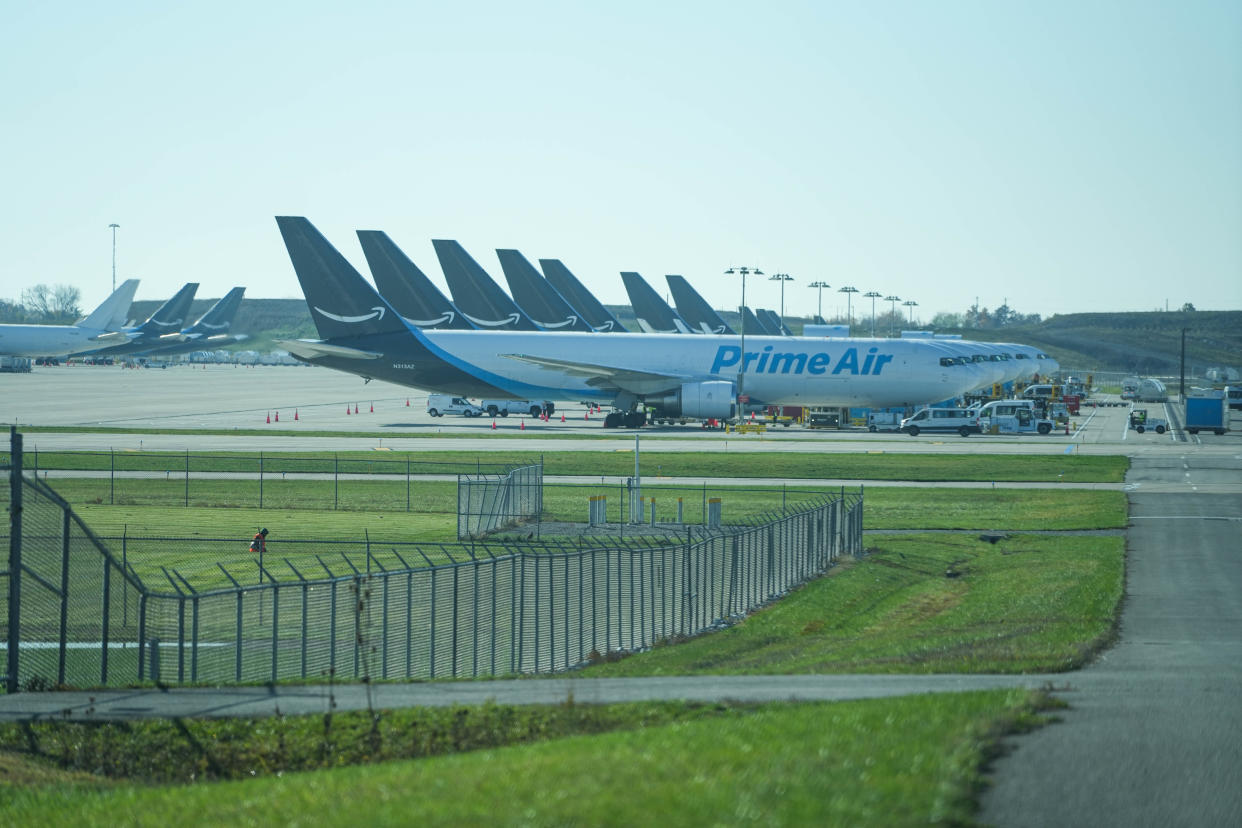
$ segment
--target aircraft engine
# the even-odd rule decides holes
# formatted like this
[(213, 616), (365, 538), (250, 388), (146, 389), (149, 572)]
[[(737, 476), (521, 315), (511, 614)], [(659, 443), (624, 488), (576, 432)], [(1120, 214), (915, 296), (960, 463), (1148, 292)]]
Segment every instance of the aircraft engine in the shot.
[(733, 416), (733, 383), (726, 381), (706, 381), (684, 384), (676, 391), (657, 397), (647, 397), (645, 403), (659, 410), (664, 416), (680, 416), (703, 419), (727, 419)]

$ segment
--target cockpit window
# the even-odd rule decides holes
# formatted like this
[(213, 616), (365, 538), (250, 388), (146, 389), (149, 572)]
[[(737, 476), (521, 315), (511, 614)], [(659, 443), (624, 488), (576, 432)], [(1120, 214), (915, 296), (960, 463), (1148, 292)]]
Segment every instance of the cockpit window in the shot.
[(971, 361), (977, 363), (987, 361), (988, 357), (985, 355), (980, 354), (976, 354), (972, 356)]
[(939, 361), (941, 366), (948, 367), (965, 364), (965, 359), (961, 357), (941, 357)]
[(1047, 355), (1043, 353), (1039, 353), (1037, 358), (1042, 360), (1051, 359)]

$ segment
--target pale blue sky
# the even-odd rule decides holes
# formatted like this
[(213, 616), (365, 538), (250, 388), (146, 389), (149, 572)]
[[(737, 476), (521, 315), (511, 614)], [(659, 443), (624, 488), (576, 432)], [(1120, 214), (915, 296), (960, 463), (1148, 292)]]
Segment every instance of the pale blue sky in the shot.
[[(559, 256), (605, 303), (627, 302), (618, 271), (637, 270), (665, 294), (664, 273), (682, 273), (716, 307), (737, 306), (740, 286), (720, 271), (744, 263), (787, 274), (786, 313), (814, 311), (813, 280), (826, 280), (825, 312), (844, 305), (843, 284), (919, 301), (916, 316), (1008, 301), (1018, 311), (1147, 310), (1188, 301), (1203, 309), (1242, 309), (1242, 3), (1212, 2), (559, 3), (8, 3), (0, 32), (3, 192), (0, 220), (0, 298), (39, 282), (77, 284), (89, 310), (111, 289), (111, 222), (118, 222), (118, 278), (141, 277), (140, 298), (166, 299), (185, 281), (201, 281), (200, 296), (217, 297), (237, 283), (252, 297), (300, 297), (273, 215), (305, 215), (366, 274), (354, 229), (384, 229), (437, 283), (444, 284), (429, 239), (456, 238), (503, 284), (494, 248), (517, 247), (531, 259)], [(751, 280), (749, 305), (777, 307), (779, 285)]]

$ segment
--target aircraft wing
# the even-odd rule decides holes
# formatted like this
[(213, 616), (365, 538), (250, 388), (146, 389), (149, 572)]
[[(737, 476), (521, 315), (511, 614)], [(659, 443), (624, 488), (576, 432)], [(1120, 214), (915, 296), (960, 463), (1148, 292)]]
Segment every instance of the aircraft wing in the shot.
[(507, 358), (587, 379), (587, 384), (604, 389), (626, 390), (638, 394), (650, 394), (675, 388), (686, 379), (676, 375), (647, 372), (630, 369), (523, 354), (503, 354)]
[(383, 353), (350, 348), (331, 344), (324, 342), (305, 340), (280, 340), (276, 343), (293, 355), (308, 360), (327, 356), (352, 359), (360, 359), (373, 360), (383, 357)]

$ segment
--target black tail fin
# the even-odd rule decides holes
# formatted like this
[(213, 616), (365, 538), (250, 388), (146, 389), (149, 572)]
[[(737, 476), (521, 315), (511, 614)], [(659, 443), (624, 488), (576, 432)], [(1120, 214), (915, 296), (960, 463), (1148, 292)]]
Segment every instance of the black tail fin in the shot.
[(746, 306), (742, 306), (741, 311), (741, 323), (743, 332), (749, 332), (754, 335), (770, 335), (770, 333), (751, 310)]
[(540, 329), (458, 243), (452, 240), (432, 240), (435, 249), (455, 304), (471, 322), (482, 328), (497, 330), (517, 330), (536, 331)]
[(550, 283), (517, 249), (497, 249), (497, 254), (511, 293), (518, 306), (539, 325), (546, 330), (589, 332), (591, 328)]
[(654, 333), (692, 333), (690, 326), (670, 308), (638, 273), (622, 271), (621, 275), (637, 320), (645, 332)]
[(245, 291), (245, 287), (235, 287), (209, 308), (194, 324), (192, 328), (199, 332), (209, 335), (220, 334), (228, 330), (239, 308)]
[(776, 312), (769, 309), (758, 309), (757, 315), (761, 323), (774, 335), (786, 336), (791, 334), (784, 325), (782, 319)]
[(359, 231), (357, 233), (374, 280), (382, 296), (411, 324), (423, 329), (473, 329), (474, 327), (400, 248), (383, 231)]
[(327, 340), (408, 331), (400, 317), (376, 291), (322, 235), (308, 220), (302, 217), (278, 216), (276, 219), (317, 329), (321, 337)]
[(690, 285), (685, 278), (679, 275), (665, 275), (678, 312), (686, 322), (700, 332), (716, 334), (731, 334), (735, 333), (701, 296)]
[(146, 336), (159, 336), (163, 334), (177, 332), (186, 327), (189, 310), (199, 283), (187, 283), (171, 298), (161, 305), (138, 329)]
[(576, 278), (560, 260), (550, 259), (540, 259), (539, 263), (549, 284), (561, 294), (584, 320), (597, 332), (627, 332), (618, 319)]

